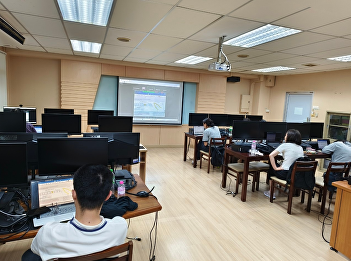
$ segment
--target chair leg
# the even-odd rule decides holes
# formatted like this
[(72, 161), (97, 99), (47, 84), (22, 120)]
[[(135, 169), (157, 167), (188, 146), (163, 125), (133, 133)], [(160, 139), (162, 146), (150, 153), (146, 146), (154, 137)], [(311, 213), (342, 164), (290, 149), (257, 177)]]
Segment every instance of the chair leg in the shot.
[[(203, 154), (200, 153), (200, 170), (202, 168), (202, 164)], [(196, 159), (195, 158), (195, 160), (196, 160)]]
[(274, 188), (275, 182), (272, 180), (269, 181), (270, 187), (270, 202), (273, 203)]
[(294, 188), (290, 186), (289, 191), (288, 202), (288, 206), (287, 213), (290, 214), (291, 214), (292, 202), (293, 197), (295, 189)]
[(310, 212), (311, 208), (312, 197), (313, 191), (314, 190), (309, 190), (308, 195), (307, 209), (306, 207), (307, 212)]
[(240, 173), (236, 173), (236, 187), (235, 194), (238, 194), (238, 192), (240, 181)]
[(304, 203), (305, 196), (305, 192), (306, 191), (302, 190), (301, 197), (301, 203)]
[(208, 164), (207, 169), (207, 173), (211, 172), (210, 171), (211, 161), (209, 156), (208, 158)]
[(318, 198), (318, 202), (321, 202), (323, 193), (323, 190), (324, 186), (323, 188), (319, 188), (319, 192), (318, 195), (319, 193)]
[(256, 191), (259, 191), (260, 175), (260, 173), (258, 170), (256, 178)]
[(253, 173), (252, 180), (252, 192), (256, 191), (255, 190), (255, 186), (256, 178), (255, 179), (256, 173)]
[(323, 214), (325, 213), (325, 210), (326, 198), (328, 190), (327, 191), (327, 186), (324, 186), (322, 191), (322, 189), (321, 188), (320, 194), (322, 197), (321, 204), (321, 208), (320, 213)]

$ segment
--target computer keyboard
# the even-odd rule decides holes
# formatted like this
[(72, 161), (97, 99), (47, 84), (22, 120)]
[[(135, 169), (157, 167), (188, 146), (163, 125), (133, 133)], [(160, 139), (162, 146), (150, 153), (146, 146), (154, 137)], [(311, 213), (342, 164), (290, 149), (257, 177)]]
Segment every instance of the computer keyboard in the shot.
[(34, 227), (36, 227), (44, 225), (47, 223), (52, 222), (60, 222), (69, 220), (73, 218), (75, 214), (75, 208), (74, 204), (70, 204), (66, 205), (63, 205), (55, 207), (50, 207), (51, 211), (40, 215), (40, 218), (34, 218), (33, 221)]

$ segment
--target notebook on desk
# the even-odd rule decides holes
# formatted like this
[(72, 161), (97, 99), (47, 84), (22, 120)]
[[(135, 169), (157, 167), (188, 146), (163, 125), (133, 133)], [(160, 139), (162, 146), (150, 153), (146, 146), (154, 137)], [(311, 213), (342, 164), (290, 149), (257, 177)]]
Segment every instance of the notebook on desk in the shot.
[(45, 180), (31, 180), (31, 209), (34, 209), (45, 206), (50, 208), (52, 210), (50, 212), (42, 214), (38, 217), (33, 218), (34, 227), (38, 227), (50, 222), (58, 222), (70, 220), (75, 214), (75, 209), (74, 202), (72, 197), (73, 181), (73, 177), (62, 177), (53, 179)]

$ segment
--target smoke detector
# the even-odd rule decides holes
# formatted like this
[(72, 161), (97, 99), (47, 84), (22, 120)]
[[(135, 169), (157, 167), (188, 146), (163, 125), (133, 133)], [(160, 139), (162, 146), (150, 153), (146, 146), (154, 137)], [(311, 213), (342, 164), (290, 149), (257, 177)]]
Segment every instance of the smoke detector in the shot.
[(218, 54), (217, 61), (213, 63), (210, 64), (208, 68), (209, 71), (217, 71), (226, 72), (231, 71), (231, 65), (226, 55), (224, 54), (223, 49), (223, 43), (225, 36), (223, 36), (219, 38)]

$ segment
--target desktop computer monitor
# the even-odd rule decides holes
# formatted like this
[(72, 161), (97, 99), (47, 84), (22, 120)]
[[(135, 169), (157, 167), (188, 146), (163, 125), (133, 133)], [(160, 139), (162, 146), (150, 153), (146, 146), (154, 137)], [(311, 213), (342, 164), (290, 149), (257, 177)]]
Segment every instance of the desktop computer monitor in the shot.
[(208, 114), (206, 113), (189, 113), (189, 121), (188, 125), (191, 126), (203, 126), (203, 120), (206, 118), (208, 118)]
[(209, 118), (213, 121), (216, 126), (231, 126), (229, 125), (228, 124), (228, 115), (226, 114), (209, 114)]
[(100, 132), (132, 132), (133, 122), (133, 117), (123, 116), (107, 116), (101, 115), (103, 116), (98, 116), (99, 133)]
[(70, 134), (80, 134), (81, 132), (81, 115), (67, 114), (53, 114), (49, 113), (47, 114), (42, 114), (42, 131), (45, 132), (54, 132), (58, 133), (63, 132)]
[(296, 129), (300, 132), (302, 141), (303, 140), (307, 140), (310, 139), (310, 127), (309, 123), (289, 123), (291, 122), (287, 123), (287, 130), (292, 129)]
[(311, 139), (315, 139), (322, 138), (323, 136), (324, 123), (313, 122), (309, 122), (310, 128), (310, 137)]
[(108, 138), (47, 138), (45, 139), (38, 139), (38, 168), (40, 176), (54, 175), (69, 174), (73, 174), (80, 166), (88, 164), (99, 164), (107, 166), (108, 162)]
[(246, 115), (234, 115), (228, 114), (228, 126), (232, 126), (234, 120), (239, 121), (240, 121), (244, 120), (245, 116)]
[(62, 114), (74, 114), (74, 109), (70, 109), (54, 108), (44, 108), (44, 112), (45, 114), (49, 113)]
[(17, 112), (17, 110), (21, 112), (25, 113), (26, 122), (28, 122), (32, 124), (36, 124), (36, 108), (20, 107), (10, 107), (4, 106), (3, 109), (4, 112)]
[(83, 137), (100, 138), (108, 138), (108, 140), (113, 140), (113, 138), (114, 132), (94, 132), (92, 133), (83, 133)]
[(114, 115), (114, 111), (108, 110), (88, 110), (88, 125), (98, 125), (98, 116), (105, 115), (109, 116), (113, 116)]
[(275, 143), (279, 142), (279, 144), (282, 140), (282, 135), (281, 133), (271, 132), (266, 132), (265, 134), (265, 138), (267, 143)]
[(252, 121), (233, 121), (233, 126), (232, 137), (233, 139), (246, 140), (262, 140), (266, 137), (264, 137), (264, 133), (260, 127), (260, 122)]
[(26, 126), (25, 113), (21, 112), (0, 112), (0, 132), (26, 132)]
[(27, 144), (24, 142), (9, 142), (7, 143), (0, 143), (0, 187), (23, 187), (28, 186), (28, 180), (27, 157)]
[(263, 117), (262, 115), (246, 115), (246, 118), (250, 120), (251, 121), (260, 121), (264, 118)]
[(113, 141), (109, 141), (109, 160), (114, 163), (122, 165), (129, 164), (134, 164), (139, 162), (139, 153), (140, 137), (140, 133), (122, 132), (118, 133), (113, 133)]
[[(277, 139), (280, 137), (282, 140), (285, 136), (286, 132), (286, 122), (260, 122), (260, 127), (264, 133), (266, 138), (268, 133), (276, 133), (276, 135), (275, 135)], [(276, 141), (278, 142), (278, 140)]]
[(0, 142), (4, 141), (8, 142), (9, 141), (16, 141), (26, 142), (31, 141), (34, 139), (34, 135), (35, 133), (17, 132), (0, 132)]

